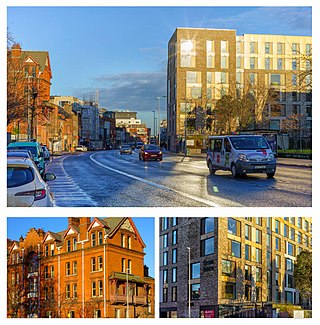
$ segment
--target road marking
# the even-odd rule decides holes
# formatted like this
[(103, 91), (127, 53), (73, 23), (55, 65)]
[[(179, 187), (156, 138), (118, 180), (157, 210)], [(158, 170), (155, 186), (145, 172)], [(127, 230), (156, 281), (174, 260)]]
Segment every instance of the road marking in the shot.
[(221, 206), (209, 200), (203, 199), (187, 193), (170, 188), (165, 186), (142, 178), (116, 169), (105, 165), (101, 163), (95, 159), (93, 157), (99, 153), (95, 153), (95, 154), (90, 155), (90, 159), (95, 163), (100, 166), (104, 168), (119, 174), (130, 178), (144, 183), (162, 190), (175, 193), (180, 195), (198, 202), (203, 203), (209, 206), (214, 207), (219, 207)]
[(54, 206), (58, 206), (63, 207), (67, 206), (70, 207), (88, 207), (93, 206), (95, 207), (99, 205), (79, 187), (72, 179), (67, 173), (64, 168), (63, 161), (68, 157), (56, 158), (53, 166), (49, 166), (51, 172), (52, 172), (57, 176), (56, 180), (48, 182), (50, 190), (53, 194), (54, 200)]

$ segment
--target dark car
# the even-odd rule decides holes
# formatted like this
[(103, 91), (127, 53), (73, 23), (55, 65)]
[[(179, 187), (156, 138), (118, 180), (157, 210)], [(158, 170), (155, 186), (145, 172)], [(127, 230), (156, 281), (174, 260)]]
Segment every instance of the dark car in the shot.
[(157, 160), (161, 161), (163, 157), (162, 154), (162, 152), (159, 147), (155, 145), (150, 144), (148, 145), (143, 145), (140, 150), (139, 155), (139, 159), (142, 160), (151, 160), (149, 159)]
[(45, 161), (49, 161), (50, 159), (50, 152), (46, 145), (42, 145), (42, 147), (44, 155), (44, 159)]

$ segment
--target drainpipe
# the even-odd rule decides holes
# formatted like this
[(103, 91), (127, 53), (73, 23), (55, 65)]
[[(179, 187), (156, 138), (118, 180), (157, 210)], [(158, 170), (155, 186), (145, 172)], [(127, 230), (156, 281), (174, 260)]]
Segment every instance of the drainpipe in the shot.
[(60, 251), (61, 247), (57, 247), (58, 253), (58, 316), (61, 317), (60, 305), (61, 303), (61, 293), (60, 284), (61, 286), (60, 279), (61, 281), (60, 276)]
[(106, 306), (106, 285), (107, 281), (106, 276), (107, 272), (106, 267), (106, 244), (108, 236), (107, 233), (104, 237), (104, 264), (103, 268), (104, 278), (104, 291), (103, 295), (104, 307), (104, 315), (105, 319), (107, 317)]
[(90, 241), (87, 239), (85, 240), (80, 241), (77, 243), (81, 243), (82, 247), (82, 278), (81, 280), (82, 284), (82, 318), (84, 318), (84, 310), (85, 300), (84, 289), (85, 291), (84, 284), (84, 243)]

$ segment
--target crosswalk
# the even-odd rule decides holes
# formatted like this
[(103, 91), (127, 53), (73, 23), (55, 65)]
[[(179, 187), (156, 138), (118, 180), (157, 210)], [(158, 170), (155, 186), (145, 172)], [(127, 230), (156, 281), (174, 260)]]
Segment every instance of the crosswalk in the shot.
[(54, 164), (49, 164), (47, 167), (47, 172), (50, 172), (56, 174), (56, 180), (48, 182), (49, 186), (54, 198), (54, 206), (63, 207), (95, 207), (99, 205), (79, 187), (67, 173), (64, 168), (63, 162), (67, 157), (60, 156), (62, 157), (54, 157)]

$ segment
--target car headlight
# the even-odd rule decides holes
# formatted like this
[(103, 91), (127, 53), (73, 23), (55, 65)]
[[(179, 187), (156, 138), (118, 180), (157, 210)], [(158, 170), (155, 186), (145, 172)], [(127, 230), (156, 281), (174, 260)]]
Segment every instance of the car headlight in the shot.
[(272, 153), (269, 154), (269, 159), (272, 160), (275, 158), (274, 154)]
[(244, 161), (248, 161), (248, 159), (246, 155), (242, 153), (238, 154), (238, 156), (239, 160)]
[(162, 155), (162, 151), (158, 151), (160, 152), (158, 153)]

